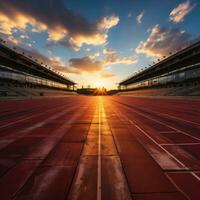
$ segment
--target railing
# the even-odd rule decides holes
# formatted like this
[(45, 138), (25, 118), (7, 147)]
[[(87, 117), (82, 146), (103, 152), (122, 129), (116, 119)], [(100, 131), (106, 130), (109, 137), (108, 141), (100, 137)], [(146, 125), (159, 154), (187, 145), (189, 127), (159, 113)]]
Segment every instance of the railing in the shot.
[(177, 55), (184, 52), (185, 51), (187, 51), (191, 46), (191, 48), (196, 45), (200, 46), (199, 45), (200, 41), (200, 38), (196, 38), (196, 39), (188, 43), (185, 47), (181, 48), (176, 51), (172, 53), (171, 51), (168, 56), (163, 56), (163, 59), (158, 59), (158, 62), (153, 62), (153, 65), (148, 65), (151, 67), (145, 67), (134, 73), (130, 75), (121, 81), (120, 81), (119, 85), (123, 85), (123, 82), (125, 82), (135, 77), (141, 73), (145, 73), (145, 71), (152, 69), (156, 66), (160, 65), (159, 64), (164, 62), (170, 59), (175, 57)]
[[(39, 61), (38, 59), (34, 58), (33, 57), (29, 55), (25, 55), (25, 52), (23, 50), (12, 45), (13, 44), (6, 41), (1, 38), (0, 39), (0, 44), (3, 46), (8, 48), (11, 52), (15, 52), (17, 54), (21, 56), (20, 60), (17, 61), (20, 62), (23, 64), (24, 64), (24, 60), (27, 60), (29, 62), (33, 62), (33, 65), (38, 65), (42, 68), (41, 69), (47, 70), (47, 72), (50, 72), (55, 75), (58, 76), (63, 79), (67, 81), (69, 81), (73, 83), (73, 81), (66, 76), (66, 75), (61, 72), (57, 71), (54, 66), (49, 66), (43, 63), (43, 61)], [(3, 53), (3, 57), (4, 56), (8, 58), (10, 57), (8, 55)], [(2, 53), (1, 51), (0, 53)]]
[(0, 78), (12, 80), (17, 81), (21, 83), (30, 83), (35, 85), (44, 86), (52, 87), (56, 88), (65, 89), (73, 89), (70, 86), (56, 82), (47, 80), (47, 79), (35, 77), (36, 76), (31, 76), (29, 75), (16, 73), (12, 72), (4, 71), (0, 71)]
[(169, 73), (164, 74), (160, 76), (157, 76), (153, 78), (142, 80), (144, 81), (139, 81), (135, 83), (133, 83), (123, 87), (121, 87), (121, 90), (134, 89), (139, 88), (156, 86), (161, 85), (165, 85), (170, 83), (174, 83), (174, 84), (187, 81), (190, 80), (199, 80), (200, 76), (200, 63), (199, 63), (185, 67), (181, 69), (175, 70)]

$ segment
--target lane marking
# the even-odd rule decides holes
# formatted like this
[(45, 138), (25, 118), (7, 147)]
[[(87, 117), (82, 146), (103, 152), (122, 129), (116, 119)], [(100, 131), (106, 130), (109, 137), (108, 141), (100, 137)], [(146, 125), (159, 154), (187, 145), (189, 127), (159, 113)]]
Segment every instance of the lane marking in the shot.
[(99, 120), (98, 118), (99, 123), (98, 136), (98, 167), (97, 182), (97, 200), (101, 200), (101, 122), (102, 106), (100, 100), (101, 100), (99, 96), (98, 101), (98, 116)]
[(21, 122), (26, 121), (33, 118), (43, 115), (57, 109), (59, 109), (67, 106), (65, 105), (63, 106), (59, 106), (55, 108), (49, 109), (47, 111), (43, 111), (46, 113), (41, 113), (29, 116), (30, 117), (23, 118), (19, 120), (13, 122), (7, 123), (4, 125), (0, 126), (0, 129), (6, 128), (13, 125), (17, 124)]
[[(113, 186), (109, 185), (110, 188), (107, 189), (109, 189), (115, 193), (115, 196), (112, 197), (112, 199), (119, 200), (124, 199), (129, 200), (133, 199), (131, 197), (130, 191), (131, 191), (128, 184), (124, 169), (122, 166), (122, 162), (120, 156), (119, 157), (119, 152), (121, 152), (120, 146), (117, 139), (115, 137), (116, 131), (113, 131), (109, 120), (110, 119), (109, 115), (114, 116), (116, 116), (116, 114), (112, 114), (108, 112), (106, 114), (107, 108), (108, 107), (104, 107), (105, 105), (103, 101), (102, 112), (102, 114), (104, 118), (104, 120), (102, 124), (102, 127), (106, 125), (108, 126), (108, 131), (110, 134), (111, 135), (114, 146), (116, 153), (116, 155), (109, 155), (110, 158), (112, 158), (112, 163), (114, 160), (114, 162), (109, 170), (112, 171), (110, 174), (114, 173), (115, 175), (114, 179), (112, 179), (112, 185)], [(113, 113), (113, 107), (110, 111), (108, 108), (109, 111)], [(103, 136), (103, 133), (104, 132), (103, 128), (101, 132)], [(102, 140), (103, 145), (104, 144), (104, 140)]]
[(200, 143), (162, 143), (159, 145), (166, 146), (178, 146), (191, 145), (200, 145)]
[(168, 154), (175, 160), (183, 167), (188, 170), (190, 168), (187, 167), (180, 161), (174, 156), (163, 147), (158, 143), (150, 136), (149, 137), (148, 133), (145, 132), (141, 127), (136, 124), (135, 123), (135, 127), (139, 130), (147, 137), (157, 145)]
[[(192, 121), (184, 119), (181, 118), (176, 116), (164, 113), (158, 111), (154, 111), (150, 109), (145, 108), (145, 109), (140, 107), (141, 110), (150, 112), (165, 116), (169, 117), (167, 118), (172, 118), (176, 119), (180, 121), (182, 121), (193, 124), (200, 126), (200, 123), (199, 123)], [(119, 101), (115, 101), (118, 102), (123, 105), (127, 105), (129, 104), (124, 104)], [(130, 107), (134, 109), (134, 107), (132, 106)]]
[[(139, 130), (147, 137), (153, 142), (157, 145), (162, 149), (175, 160), (176, 160), (184, 169), (189, 170), (191, 169), (189, 168), (177, 158), (168, 151), (158, 143), (150, 136), (149, 137), (148, 133), (145, 132), (140, 126), (136, 124), (131, 120), (127, 117), (125, 117), (129, 120), (127, 121), (132, 121), (132, 122), (138, 130)], [(188, 172), (195, 177), (198, 181), (200, 181), (200, 177), (198, 176), (193, 172)], [(122, 114), (119, 110), (119, 113), (121, 113), (121, 116)]]
[[(172, 128), (170, 129), (177, 131), (175, 132), (179, 132), (196, 140), (200, 141), (200, 138), (198, 138), (187, 133), (186, 132), (176, 128), (173, 126), (167, 124), (156, 119), (152, 117), (150, 118), (149, 116), (137, 111), (134, 110), (136, 109), (131, 109), (132, 111), (133, 112), (146, 118), (152, 121), (154, 121), (167, 127)], [(126, 108), (129, 109), (131, 108)]]
[(165, 174), (168, 178), (175, 186), (179, 191), (183, 193), (184, 196), (185, 194), (185, 197), (189, 200), (191, 200), (191, 198), (178, 186), (170, 176), (166, 173)]
[(156, 111), (154, 111), (150, 109), (145, 109), (147, 108), (143, 109), (145, 108), (139, 108), (142, 110), (146, 111), (150, 111), (150, 112), (165, 116), (169, 119), (172, 118), (176, 119), (180, 121), (182, 121), (196, 125), (200, 126), (200, 123), (194, 122), (189, 120), (183, 119), (179, 117), (178, 117), (168, 114)]
[(76, 109), (76, 106), (72, 107), (66, 110), (62, 110), (62, 112), (59, 112), (59, 113), (55, 115), (56, 114), (52, 114), (54, 115), (46, 119), (41, 122), (39, 122), (35, 124), (30, 127), (27, 128), (22, 131), (19, 132), (23, 133), (27, 133), (41, 127), (50, 122), (53, 120), (54, 120), (64, 115), (65, 114), (66, 114)]
[[(186, 169), (189, 170), (191, 169), (189, 168), (177, 158), (174, 156), (159, 144), (152, 138), (150, 137), (152, 136), (150, 136), (139, 126), (135, 124), (135, 127), (139, 129), (137, 130), (139, 130), (144, 134), (156, 144), (161, 148), (173, 158), (181, 165)], [(195, 177), (198, 181), (200, 181), (200, 177), (198, 176), (193, 172), (188, 172)]]
[[(93, 197), (93, 199), (97, 199), (97, 171), (98, 171), (97, 167), (98, 161), (98, 146), (97, 141), (98, 143), (99, 121), (99, 107), (98, 102), (96, 99), (94, 105), (95, 109), (93, 109), (93, 103), (95, 101), (88, 102), (89, 106), (85, 109), (92, 109), (91, 111), (86, 110), (86, 113), (92, 115), (91, 118), (89, 128), (87, 132), (87, 137), (83, 145), (83, 146), (76, 169), (76, 171), (74, 174), (73, 180), (69, 190), (68, 199), (73, 200), (81, 199), (84, 197)], [(96, 153), (96, 162), (93, 156), (95, 155), (84, 155), (85, 148), (88, 142), (88, 138), (94, 130), (92, 129), (95, 128), (96, 140), (91, 142), (97, 147), (94, 151), (97, 150)], [(95, 187), (92, 191), (90, 187), (91, 185)], [(94, 177), (89, 177), (88, 179), (88, 175), (90, 176), (94, 175), (96, 178)], [(92, 174), (95, 172), (96, 174)]]

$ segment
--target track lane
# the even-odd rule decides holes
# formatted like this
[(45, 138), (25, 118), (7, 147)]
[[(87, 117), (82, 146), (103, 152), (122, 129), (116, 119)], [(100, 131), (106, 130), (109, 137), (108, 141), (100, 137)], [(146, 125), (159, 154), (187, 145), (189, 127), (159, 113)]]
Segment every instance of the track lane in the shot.
[[(58, 196), (56, 197), (64, 198), (66, 195), (66, 187), (70, 187), (70, 179), (66, 179), (70, 174), (73, 179), (73, 174), (75, 170), (77, 161), (81, 148), (83, 142), (75, 144), (64, 136), (69, 133), (74, 131), (77, 126), (83, 127), (86, 124), (83, 124), (84, 121), (91, 118), (92, 110), (90, 111), (89, 107), (93, 102), (87, 99), (86, 102), (82, 97), (82, 103), (84, 100), (84, 106), (80, 102), (76, 107), (76, 109), (68, 113), (64, 118), (66, 123), (60, 123), (59, 129), (55, 130), (56, 134), (52, 137), (49, 137), (49, 133), (44, 134), (35, 136), (32, 130), (26, 134), (32, 134), (32, 136), (27, 137), (27, 135), (16, 141), (16, 144), (12, 144), (8, 149), (4, 148), (0, 153), (0, 159), (2, 164), (2, 161), (4, 165), (1, 165), (0, 168), (4, 170), (1, 178), (0, 179), (0, 194), (3, 199), (10, 199), (10, 197), (14, 195), (18, 199), (24, 198), (27, 199), (37, 198), (39, 199), (44, 198), (49, 199)], [(74, 159), (66, 160), (65, 165), (61, 162), (57, 165), (56, 157), (52, 155), (50, 161), (46, 161), (46, 164), (43, 164), (46, 159), (51, 152), (56, 152), (57, 148), (56, 148), (59, 143), (62, 147), (62, 142), (64, 145), (68, 146), (69, 151), (73, 154), (75, 153)], [(59, 184), (64, 185), (60, 191), (60, 197), (57, 189), (52, 190), (50, 184), (44, 185), (43, 180), (48, 179), (55, 186)], [(37, 185), (32, 185), (32, 181), (36, 178), (38, 181), (37, 177), (41, 177), (41, 184)], [(59, 119), (56, 119), (57, 121), (54, 121), (53, 126), (58, 122)], [(13, 176), (13, 174), (19, 174), (15, 179)], [(46, 190), (46, 194), (40, 192), (42, 187), (42, 191)], [(19, 175), (24, 171), (24, 177)], [(66, 140), (68, 141), (63, 143), (62, 138)], [(12, 185), (9, 185), (9, 183), (12, 179)], [(63, 156), (67, 154), (63, 151)], [(33, 189), (34, 193), (32, 193), (30, 189)], [(41, 173), (44, 175), (42, 179)], [(63, 159), (61, 154), (61, 160)], [(55, 193), (51, 192), (55, 190)], [(74, 163), (72, 165), (69, 163)], [(79, 112), (75, 111), (79, 110)]]
[(196, 123), (200, 124), (200, 105), (199, 101), (193, 100), (178, 100), (166, 99), (152, 98), (126, 97), (122, 97), (118, 96), (120, 97), (112, 97), (112, 99), (117, 101), (120, 102), (125, 103), (132, 106), (136, 105), (136, 106), (144, 109), (148, 109), (155, 112), (156, 111), (163, 114), (169, 115), (173, 117), (175, 117)]
[[(162, 100), (160, 105), (155, 104), (155, 100), (135, 98), (113, 97), (101, 97), (101, 101), (96, 97), (69, 97), (61, 99), (42, 100), (18, 103), (16, 111), (25, 103), (30, 111), (36, 107), (35, 114), (43, 113), (40, 117), (31, 118), (26, 121), (22, 121), (14, 126), (7, 127), (0, 135), (2, 149), (0, 149), (0, 193), (6, 199), (58, 199), (132, 199), (157, 199), (175, 200), (180, 199), (198, 199), (198, 195), (200, 167), (199, 162), (199, 142), (197, 134), (198, 119), (190, 116), (199, 116), (198, 109), (199, 102), (194, 103), (188, 110), (189, 101), (174, 101)], [(10, 113), (9, 120), (15, 119), (16, 114), (13, 110), (15, 106), (9, 102), (11, 109), (4, 109), (2, 116)], [(22, 118), (28, 116), (23, 107), (21, 115)], [(180, 119), (180, 113), (176, 113), (181, 109), (184, 117)], [(49, 110), (54, 106), (55, 110)]]
[[(129, 103), (122, 97), (118, 99), (114, 97), (111, 101), (115, 105), (115, 109), (120, 112), (124, 120), (128, 122), (133, 124), (133, 126), (129, 126), (129, 130), (131, 130), (133, 135), (135, 135), (140, 142), (146, 149), (149, 153), (162, 168), (168, 177), (175, 186), (187, 197), (191, 199), (198, 199), (200, 196), (199, 192), (195, 188), (199, 187), (200, 182), (199, 179), (195, 172), (199, 173), (200, 167), (200, 159), (198, 155), (200, 155), (200, 149), (198, 133), (199, 127), (195, 127), (197, 122), (191, 123), (191, 112), (197, 112), (192, 109), (196, 107), (191, 108), (188, 102), (184, 102), (182, 109), (185, 113), (187, 117), (183, 119), (188, 121), (184, 121), (181, 127), (180, 120), (173, 117), (168, 121), (162, 116), (155, 115), (155, 112), (151, 112), (148, 108), (148, 104), (141, 107), (141, 103), (137, 104), (137, 99), (135, 102), (135, 98), (129, 99)], [(165, 112), (165, 108), (163, 105), (162, 112), (169, 113), (167, 108)], [(194, 188), (193, 189), (189, 187), (193, 179)], [(152, 101), (151, 104), (153, 104), (154, 99), (148, 100), (146, 101)], [(199, 106), (199, 101), (195, 104)], [(191, 111), (187, 112), (189, 106), (190, 110)], [(138, 130), (140, 131), (135, 130), (135, 126)], [(167, 116), (168, 119), (171, 116)], [(162, 154), (164, 150), (165, 154)], [(129, 105), (124, 105), (124, 103)], [(161, 111), (157, 110), (155, 110), (159, 112)], [(174, 161), (170, 163), (173, 159)], [(158, 106), (162, 106), (161, 104)]]

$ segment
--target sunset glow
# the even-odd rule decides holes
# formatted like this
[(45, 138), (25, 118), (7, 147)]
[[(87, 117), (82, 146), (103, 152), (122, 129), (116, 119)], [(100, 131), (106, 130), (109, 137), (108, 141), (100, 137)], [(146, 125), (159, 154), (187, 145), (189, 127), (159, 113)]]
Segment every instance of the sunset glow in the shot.
[(97, 88), (101, 88), (105, 87), (105, 83), (102, 82), (104, 81), (100, 81), (96, 83), (95, 86)]
[(93, 87), (105, 87), (109, 89), (114, 89), (119, 81), (134, 73), (151, 65), (158, 60), (168, 56), (170, 52), (172, 53), (183, 47), (191, 41), (195, 40), (200, 32), (198, 19), (200, 11), (200, 7), (195, 0), (187, 1), (168, 1), (164, 2), (156, 0), (148, 1), (143, 0), (138, 2), (129, 0), (124, 1), (104, 0), (87, 1), (65, 0), (50, 1), (46, 0), (41, 1), (37, 0), (31, 1), (22, 0), (17, 2), (13, 0), (7, 1), (0, 0), (0, 38), (6, 41), (6, 45), (16, 45), (19, 52), (24, 52), (27, 56), (31, 55), (35, 59), (41, 62), (68, 77), (78, 83), (77, 88), (90, 86)]
[(147, 200), (200, 200), (200, 0), (54, 0), (0, 0), (0, 163), (0, 200)]

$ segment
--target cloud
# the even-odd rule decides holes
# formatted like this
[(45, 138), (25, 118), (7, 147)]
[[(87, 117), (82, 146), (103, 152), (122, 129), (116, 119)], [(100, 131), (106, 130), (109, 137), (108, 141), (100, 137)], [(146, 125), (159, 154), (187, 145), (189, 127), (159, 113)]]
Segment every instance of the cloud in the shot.
[(14, 38), (12, 35), (10, 35), (2, 40), (6, 41), (6, 43), (8, 43), (9, 46), (9, 44), (13, 46), (15, 45), (19, 45), (21, 42), (21, 41), (22, 40)]
[[(35, 49), (31, 48), (24, 47), (19, 45), (19, 43), (17, 43), (18, 45), (16, 48), (16, 50), (17, 52), (22, 54), (22, 53), (27, 57), (28, 57), (33, 60), (39, 63), (40, 64), (46, 65), (52, 69), (59, 71), (66, 75), (66, 74), (71, 73), (77, 73), (72, 70), (64, 63), (60, 57), (53, 56), (49, 57), (46, 56), (42, 54), (42, 53)], [(14, 41), (9, 37), (13, 37), (11, 36), (9, 36), (7, 40), (6, 39), (7, 43), (9, 42), (8, 46), (12, 46), (15, 45), (15, 41)], [(29, 46), (29, 45), (30, 44), (26, 45)]]
[(0, 0), (0, 3), (2, 7), (0, 7), (0, 33), (2, 33), (6, 35), (12, 35), (15, 31), (16, 29), (21, 31), (26, 29), (27, 25), (30, 24), (35, 27), (37, 27), (38, 30), (42, 31), (46, 29), (46, 27), (45, 25), (41, 23), (36, 21), (33, 17), (24, 15), (18, 12), (13, 11), (15, 13), (8, 13), (12, 11), (11, 7), (7, 12), (7, 9), (3, 10), (4, 9), (4, 5), (2, 6), (3, 3), (7, 3), (8, 1), (5, 2), (5, 1)]
[(101, 76), (101, 78), (111, 78), (115, 77), (115, 75), (111, 73), (102, 73)]
[(116, 26), (119, 22), (119, 17), (115, 16), (111, 16), (107, 17), (103, 17), (97, 24), (98, 28), (101, 30), (107, 30), (113, 27), (114, 26)]
[(20, 38), (23, 39), (29, 39), (29, 36), (27, 35), (20, 35)]
[[(103, 49), (103, 53), (105, 56), (106, 57), (102, 60), (97, 60), (101, 53), (97, 52), (81, 58), (73, 58), (69, 60), (68, 70), (70, 70), (69, 73), (74, 73), (78, 74), (85, 73), (93, 73), (100, 72), (106, 68), (106, 65), (111, 64), (117, 64), (121, 63), (126, 64), (132, 64), (137, 62), (137, 59), (133, 57), (118, 57), (118, 52), (108, 48)], [(111, 78), (111, 76), (113, 77), (114, 75), (107, 73), (103, 73), (102, 72), (101, 77), (107, 78)]]
[[(62, 61), (60, 57), (54, 56), (48, 57), (44, 55), (40, 52), (39, 51), (32, 48), (31, 49), (27, 49), (23, 47), (17, 47), (18, 51), (24, 52), (26, 57), (32, 57), (30, 58), (34, 60), (36, 59), (39, 64), (43, 63), (43, 64), (48, 66), (56, 70), (61, 71), (65, 73), (67, 72), (66, 64)], [(60, 70), (61, 68), (62, 66), (62, 70)]]
[(169, 20), (174, 22), (176, 23), (180, 23), (178, 22), (184, 21), (184, 17), (196, 6), (194, 5), (190, 5), (190, 1), (186, 1), (186, 2), (180, 4), (170, 12), (169, 19)]
[(26, 28), (31, 26), (31, 30), (35, 32), (47, 31), (49, 41), (58, 42), (65, 45), (64, 40), (68, 45), (66, 46), (75, 46), (80, 47), (84, 44), (97, 45), (103, 44), (107, 42), (107, 31), (114, 26), (118, 25), (119, 18), (115, 16), (108, 16), (101, 19), (95, 23), (90, 23), (87, 19), (80, 15), (67, 8), (64, 0), (51, 1), (47, 0), (36, 0), (32, 1), (22, 0), (19, 1), (15, 0), (3, 1), (5, 0), (0, 0), (0, 32), (11, 36), (15, 29), (22, 30), (26, 30)]
[(132, 64), (137, 63), (137, 59), (134, 57), (128, 56), (130, 57), (120, 57), (118, 56), (118, 52), (113, 50), (109, 48), (105, 48), (103, 51), (103, 52), (105, 56), (104, 62), (106, 65), (111, 64)]
[(90, 56), (87, 56), (91, 59), (95, 59), (101, 55), (99, 54), (101, 53), (97, 52), (93, 54), (88, 55)]
[[(71, 70), (70, 73), (75, 73), (79, 74), (84, 73), (93, 73), (100, 72), (106, 68), (106, 65), (111, 64), (117, 64), (121, 63), (126, 64), (132, 64), (137, 62), (137, 59), (133, 57), (118, 57), (118, 52), (108, 48), (103, 49), (103, 53), (105, 56), (106, 57), (102, 60), (97, 60), (97, 59), (100, 55), (100, 53), (99, 52), (80, 58), (73, 58), (69, 60), (68, 70)], [(102, 72), (101, 77), (107, 78), (111, 78), (111, 76), (113, 77), (114, 75), (107, 73), (103, 73)]]
[[(94, 73), (100, 71), (104, 69), (103, 62), (94, 60), (99, 56), (98, 52), (82, 58), (74, 58), (70, 59), (68, 63), (63, 62), (61, 58), (57, 56), (53, 56), (51, 51), (49, 51), (50, 56), (48, 57), (43, 54), (37, 50), (33, 48), (29, 48), (19, 45), (15, 48), (17, 52), (22, 54), (22, 53), (27, 57), (39, 63), (39, 64), (43, 64), (46, 65), (52, 69), (59, 71), (65, 74), (66, 75), (70, 73), (76, 74), (80, 74), (84, 72), (90, 73)], [(6, 41), (9, 42), (8, 46), (12, 46), (15, 45), (15, 40), (13, 41), (14, 38), (11, 36), (9, 36)]]
[(137, 24), (141, 24), (142, 23), (142, 19), (144, 15), (144, 11), (142, 11), (136, 18)]
[(87, 56), (86, 57), (78, 58), (73, 58), (69, 60), (69, 66), (73, 72), (77, 73), (81, 73), (85, 72), (89, 73), (93, 73), (103, 70), (104, 67), (102, 62), (100, 61), (96, 61), (92, 59)]
[(160, 28), (159, 25), (155, 25), (152, 29), (150, 34), (146, 41), (144, 43), (142, 40), (136, 49), (137, 54), (138, 53), (142, 53), (148, 56), (155, 57), (160, 57), (165, 55), (169, 55), (169, 52), (174, 52), (174, 51), (187, 45), (191, 38), (185, 31), (178, 29)]

